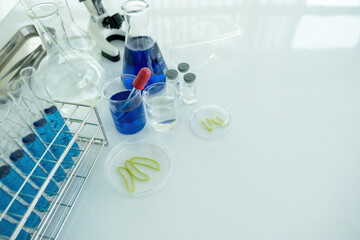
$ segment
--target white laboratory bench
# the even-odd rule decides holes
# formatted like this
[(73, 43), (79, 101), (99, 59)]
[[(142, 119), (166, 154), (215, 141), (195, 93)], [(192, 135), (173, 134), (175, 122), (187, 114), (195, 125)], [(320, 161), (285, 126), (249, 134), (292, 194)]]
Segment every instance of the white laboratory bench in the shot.
[[(198, 82), (198, 103), (192, 107), (182, 107), (176, 127), (169, 132), (157, 133), (148, 126), (138, 134), (127, 136), (116, 133), (105, 102), (100, 102), (99, 108), (110, 142), (101, 155), (58, 239), (84, 240), (112, 239), (133, 240), (217, 240), (221, 239), (274, 240), (360, 240), (360, 64), (360, 0), (212, 0), (202, 1), (180, 0), (160, 0), (149, 2), (151, 6), (150, 23), (164, 55), (168, 60), (168, 32), (174, 24), (205, 18), (223, 18), (235, 23), (244, 30), (236, 52), (229, 49), (227, 57), (219, 58), (215, 55), (205, 64), (195, 71)], [(130, 198), (120, 195), (110, 186), (105, 177), (104, 164), (108, 154), (119, 142), (130, 142), (151, 137), (161, 142), (168, 148), (173, 164), (173, 172), (166, 186), (158, 192), (144, 197)], [(189, 116), (194, 107), (208, 104), (223, 106), (230, 112), (232, 120), (228, 136), (216, 141), (209, 141), (196, 137), (190, 129)], [(22, 5), (18, 4), (0, 24), (0, 46), (4, 45), (20, 27), (31, 21), (24, 15)], [(74, 17), (84, 27), (88, 18), (85, 8), (79, 3), (72, 3)], [(184, 60), (191, 59), (195, 56), (185, 55)], [(120, 64), (107, 64), (114, 69)]]

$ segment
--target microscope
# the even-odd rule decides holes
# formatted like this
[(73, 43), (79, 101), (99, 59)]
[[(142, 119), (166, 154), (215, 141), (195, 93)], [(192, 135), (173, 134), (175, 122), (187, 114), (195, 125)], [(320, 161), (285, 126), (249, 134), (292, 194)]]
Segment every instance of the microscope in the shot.
[(89, 27), (88, 31), (91, 37), (93, 37), (96, 42), (100, 47), (102, 52), (102, 56), (110, 60), (111, 61), (116, 62), (120, 60), (120, 55), (119, 50), (109, 42), (116, 40), (125, 41), (125, 31), (121, 28), (125, 19), (118, 13), (111, 16), (107, 14), (101, 0), (78, 0), (84, 3), (91, 16), (90, 18)]

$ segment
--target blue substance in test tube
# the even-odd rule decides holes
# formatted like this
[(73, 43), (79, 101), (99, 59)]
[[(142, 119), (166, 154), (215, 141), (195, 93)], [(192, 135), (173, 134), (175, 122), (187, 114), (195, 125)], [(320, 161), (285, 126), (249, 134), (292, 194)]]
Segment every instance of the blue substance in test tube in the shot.
[[(72, 134), (71, 134), (69, 129), (57, 108), (55, 105), (51, 106), (51, 107), (44, 109), (44, 111), (49, 122), (52, 128), (58, 133), (63, 126), (63, 128), (61, 132), (60, 132), (58, 137), (63, 144), (63, 145), (67, 146), (70, 142), (72, 138)], [(76, 157), (80, 154), (79, 147), (79, 146), (75, 141), (69, 152), (69, 153), (72, 157)]]
[[(33, 159), (26, 153), (21, 149), (19, 149), (13, 152), (12, 152), (9, 158), (23, 173), (28, 175), (32, 171), (35, 166), (35, 163)], [(31, 177), (30, 178), (38, 187), (42, 186), (45, 180), (43, 179), (47, 177), (47, 174), (42, 170), (40, 166), (36, 167)], [(58, 192), (58, 188), (54, 181), (51, 180), (45, 190), (45, 193), (50, 196), (55, 194)]]
[[(35, 134), (31, 133), (26, 136), (22, 140), (25, 146), (33, 156), (39, 159), (40, 159), (46, 150), (46, 148), (40, 140)], [(41, 161), (40, 163), (44, 168), (47, 172), (49, 172), (54, 168), (56, 159), (49, 153), (51, 152), (47, 152), (44, 157)], [(56, 171), (55, 175), (54, 175), (53, 179), (58, 182), (63, 180), (66, 176), (66, 174), (64, 170), (59, 167)], [(48, 160), (50, 161), (45, 161)], [(49, 162), (52, 161), (54, 162)]]
[[(5, 219), (2, 219), (0, 223), (0, 235), (7, 237), (10, 237), (14, 231), (16, 227), (16, 225), (12, 223), (11, 223)], [(23, 230), (21, 230), (16, 238), (16, 240), (29, 240), (30, 238), (30, 237), (29, 233), (28, 233)]]
[[(49, 144), (55, 139), (54, 144), (50, 147), (51, 151), (58, 160), (60, 158), (65, 149), (65, 147), (59, 146), (57, 145), (63, 145), (63, 144), (58, 137), (55, 140), (56, 134), (53, 130), (49, 123), (44, 119), (46, 118), (41, 118), (41, 119), (33, 123), (35, 129), (40, 136), (41, 138), (44, 142)], [(61, 164), (64, 168), (71, 168), (73, 165), (73, 160), (69, 153), (68, 153), (65, 157)]]
[[(14, 200), (8, 211), (9, 214), (15, 219), (19, 221), (23, 215), (24, 215), (27, 210), (27, 208), (17, 200)], [(1, 198), (0, 205), (0, 211), (4, 212), (7, 207), (13, 198), (7, 193), (4, 190), (0, 189), (0, 200)], [(26, 223), (25, 221), (25, 226), (33, 228), (36, 228), (39, 224), (41, 220), (39, 216), (36, 213), (32, 212), (27, 219)]]
[[(15, 192), (19, 190), (25, 179), (23, 178), (17, 173), (7, 165), (4, 165), (0, 167), (0, 182), (1, 182), (10, 189)], [(22, 189), (19, 195), (23, 200), (30, 204), (33, 200), (33, 196), (37, 195), (37, 190), (28, 183), (26, 183)], [(48, 209), (49, 207), (49, 203), (42, 195), (36, 205), (36, 208), (40, 211), (44, 211)]]

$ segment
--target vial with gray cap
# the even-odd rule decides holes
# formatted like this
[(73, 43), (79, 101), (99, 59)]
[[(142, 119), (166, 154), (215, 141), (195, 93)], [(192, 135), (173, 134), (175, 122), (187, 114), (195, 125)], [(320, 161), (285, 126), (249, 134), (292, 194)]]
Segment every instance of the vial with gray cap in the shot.
[[(185, 62), (181, 62), (183, 63), (178, 64), (178, 70), (180, 74), (179, 75), (179, 79), (183, 79), (184, 75), (189, 71), (190, 67), (191, 66), (187, 63)], [(181, 82), (180, 81), (179, 88), (180, 94), (182, 94), (183, 89), (183, 85), (185, 85)]]
[(166, 72), (166, 84), (175, 88), (176, 96), (178, 99), (180, 92), (180, 85), (178, 77), (178, 71), (174, 69), (171, 69)]
[(191, 104), (197, 101), (196, 96), (196, 75), (192, 73), (186, 73), (184, 76), (183, 93), (182, 98), (184, 103), (187, 104)]

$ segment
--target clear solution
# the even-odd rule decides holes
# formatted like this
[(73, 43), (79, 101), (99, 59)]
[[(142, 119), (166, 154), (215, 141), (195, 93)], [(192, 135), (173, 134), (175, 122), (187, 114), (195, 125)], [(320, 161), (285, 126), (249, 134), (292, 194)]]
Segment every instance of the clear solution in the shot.
[(159, 131), (166, 131), (170, 129), (176, 125), (176, 119), (177, 115), (176, 110), (175, 101), (174, 101), (165, 96), (158, 96), (160, 97), (155, 97), (150, 100), (147, 106), (147, 112), (153, 128)]

